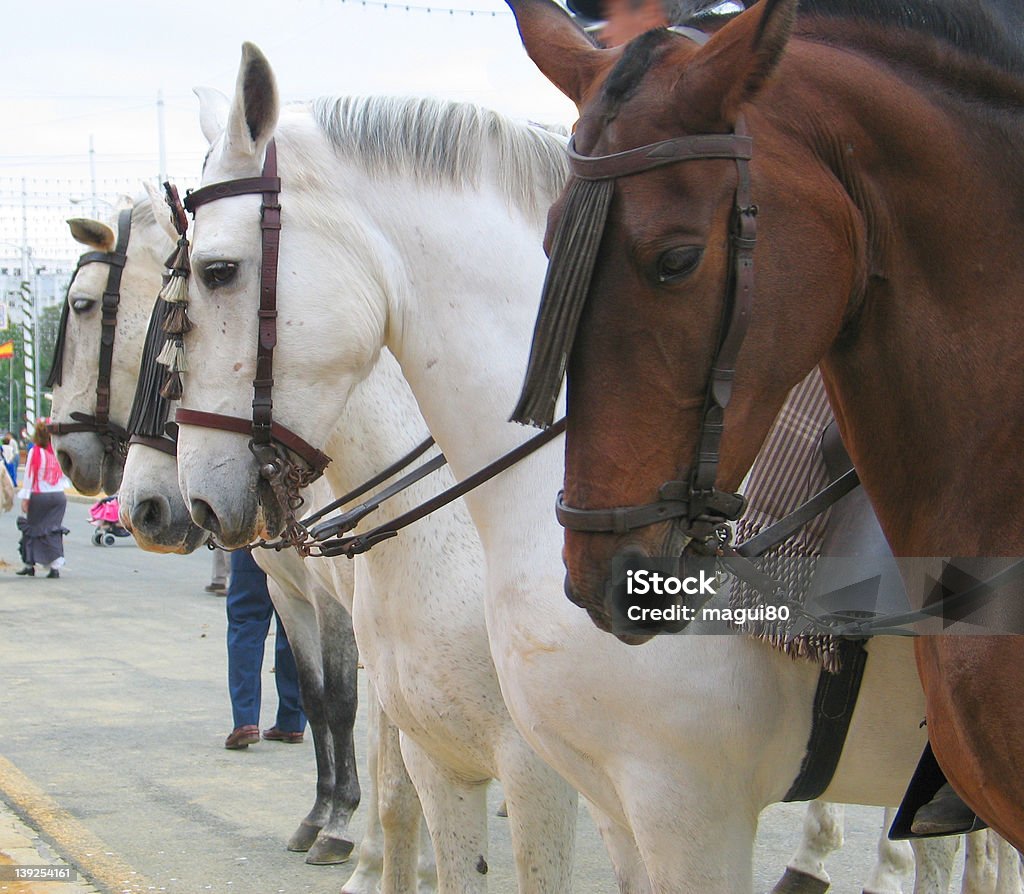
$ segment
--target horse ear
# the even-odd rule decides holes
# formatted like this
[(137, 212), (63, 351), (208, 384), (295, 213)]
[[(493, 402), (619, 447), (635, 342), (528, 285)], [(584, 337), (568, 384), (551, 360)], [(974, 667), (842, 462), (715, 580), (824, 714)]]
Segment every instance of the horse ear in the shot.
[(255, 44), (245, 42), (242, 48), (242, 58), (237, 78), (235, 95), (228, 115), (226, 133), (228, 149), (259, 158), (273, 135), (279, 117), (279, 102), (275, 79), (268, 61)]
[(734, 125), (741, 106), (752, 99), (763, 86), (782, 57), (795, 19), (798, 0), (762, 0), (730, 22), (713, 36), (694, 59), (678, 82), (676, 90), (680, 107), (684, 109), (688, 121), (692, 118), (708, 128)]
[(505, 0), (513, 11), (526, 52), (544, 75), (579, 108), (583, 103), (595, 79), (607, 64), (605, 58), (608, 51), (598, 49), (590, 38), (564, 10), (551, 0)]
[(200, 129), (210, 145), (225, 131), (230, 107), (230, 99), (217, 89), (208, 87), (195, 87), (193, 91), (200, 101)]
[(80, 218), (76, 218), (67, 220), (72, 236), (79, 243), (100, 251), (110, 252), (116, 247), (116, 237), (112, 229), (105, 224), (95, 220)]
[(155, 219), (160, 228), (174, 243), (180, 238), (174, 228), (169, 211), (162, 192), (158, 188), (148, 181), (143, 181), (143, 185), (152, 205)]

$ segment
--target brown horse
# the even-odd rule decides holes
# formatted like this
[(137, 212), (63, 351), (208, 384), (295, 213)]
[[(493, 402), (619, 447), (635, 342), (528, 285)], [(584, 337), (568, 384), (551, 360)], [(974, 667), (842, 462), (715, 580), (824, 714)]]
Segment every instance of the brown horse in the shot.
[[(549, 0), (511, 0), (529, 56), (581, 110), (573, 147), (584, 159), (574, 164), (578, 177), (549, 215), (550, 281), (580, 278), (580, 264), (593, 270), (578, 319), (542, 306), (533, 355), (548, 353), (547, 393), (567, 362), (568, 394), (565, 489), (567, 592), (608, 629), (605, 586), (614, 555), (675, 555), (690, 535), (731, 514), (692, 484), (710, 468), (718, 497), (739, 487), (788, 391), (819, 363), (839, 426), (896, 556), (1018, 556), (1024, 553), (1024, 468), (1016, 452), (1024, 442), (1024, 300), (1024, 58), (995, 25), (997, 11), (951, 0), (872, 5), (860, 0), (765, 0), (735, 18), (703, 45), (665, 30), (651, 31), (623, 49), (600, 50)], [(931, 742), (949, 781), (980, 815), (1020, 849), (1024, 840), (1024, 637), (945, 635), (916, 640)], [(559, 257), (589, 226), (595, 250), (581, 263), (576, 255), (556, 274)], [(563, 319), (562, 342), (545, 345), (544, 320)], [(581, 182), (610, 184), (604, 205), (583, 192)], [(662, 523), (618, 507), (669, 508)], [(548, 410), (532, 408), (516, 415), (544, 423)], [(667, 140), (676, 142), (623, 157), (613, 155)], [(1020, 591), (1001, 602), (1020, 615)], [(687, 138), (720, 134), (715, 144)]]

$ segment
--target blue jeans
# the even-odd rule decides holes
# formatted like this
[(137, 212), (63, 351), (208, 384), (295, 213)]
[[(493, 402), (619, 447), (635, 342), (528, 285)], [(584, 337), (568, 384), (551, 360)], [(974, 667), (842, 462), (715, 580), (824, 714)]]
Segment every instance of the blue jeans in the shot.
[(280, 618), (276, 616), (268, 592), (265, 573), (257, 565), (247, 549), (231, 552), (231, 574), (226, 598), (228, 665), (228, 682), (235, 728), (250, 725), (259, 725), (261, 697), (261, 677), (265, 643), (272, 616), (277, 618), (275, 662), (275, 677), (278, 694), (277, 727), (284, 732), (300, 732), (305, 729), (306, 718), (302, 710), (296, 665)]

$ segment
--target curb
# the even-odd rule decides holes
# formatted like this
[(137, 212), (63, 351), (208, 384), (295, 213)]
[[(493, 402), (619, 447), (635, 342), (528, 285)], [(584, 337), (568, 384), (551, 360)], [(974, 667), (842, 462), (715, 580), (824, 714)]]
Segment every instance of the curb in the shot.
[[(36, 787), (14, 764), (0, 755), (0, 820), (4, 801), (25, 826), (15, 821), (11, 843), (20, 843), (17, 839), (28, 839), (24, 847), (11, 847), (4, 864), (16, 866), (64, 865), (64, 860), (48, 857), (45, 852), (47, 843), (80, 873), (80, 885), (67, 890), (67, 894), (92, 894), (97, 891), (121, 894), (133, 894), (155, 890), (153, 885), (108, 848), (105, 844), (47, 795)], [(42, 839), (36, 844), (28, 837)], [(4, 891), (4, 883), (0, 879), (0, 891)], [(32, 828), (39, 834), (32, 836)], [(15, 891), (26, 890), (14, 886)]]

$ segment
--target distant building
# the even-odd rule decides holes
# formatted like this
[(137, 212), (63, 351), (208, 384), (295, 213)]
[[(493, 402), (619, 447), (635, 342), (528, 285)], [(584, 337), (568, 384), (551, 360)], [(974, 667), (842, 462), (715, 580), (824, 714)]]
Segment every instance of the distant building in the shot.
[[(39, 266), (34, 269), (29, 280), (31, 288), (39, 295), (39, 309), (57, 305), (63, 300), (74, 271), (74, 261), (53, 269), (49, 266)], [(21, 323), (24, 319), (23, 314), (22, 288), (23, 277), (20, 265), (15, 264), (11, 266), (0, 266), (0, 299), (7, 308), (7, 319), (9, 324)]]

